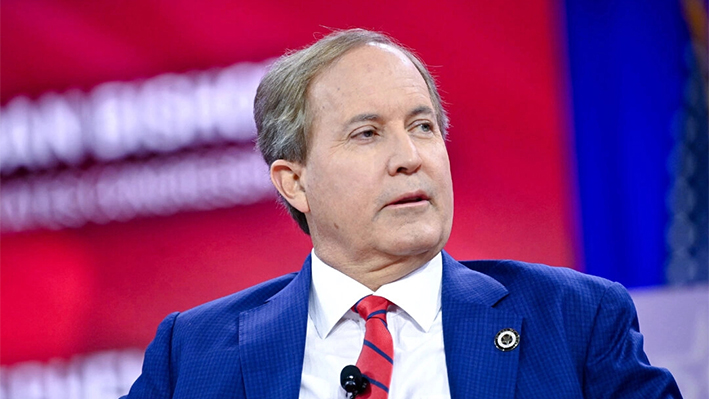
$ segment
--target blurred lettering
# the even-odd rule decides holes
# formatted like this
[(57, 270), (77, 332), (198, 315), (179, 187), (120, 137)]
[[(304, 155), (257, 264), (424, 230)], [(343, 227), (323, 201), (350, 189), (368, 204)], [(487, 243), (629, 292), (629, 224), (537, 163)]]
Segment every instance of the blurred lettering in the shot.
[(209, 150), (197, 151), (152, 158), (147, 160), (104, 165), (100, 164), (83, 171), (71, 169), (3, 181), (1, 190), (0, 213), (2, 231), (22, 231), (37, 228), (57, 229), (80, 226), (88, 222), (101, 223), (112, 221), (124, 221), (140, 216), (170, 215), (182, 211), (211, 209), (250, 204), (273, 196), (274, 192), (268, 176), (268, 169), (260, 155), (250, 147), (244, 148), (227, 146)]
[(128, 349), (98, 352), (86, 355), (74, 356), (71, 360), (53, 359), (48, 362), (25, 362), (9, 366), (0, 366), (0, 399), (114, 399), (122, 395), (127, 394), (130, 387), (140, 373), (143, 355), (143, 351), (136, 349)]
[(222, 69), (180, 74), (168, 73), (140, 82), (112, 82), (101, 84), (88, 93), (72, 90), (62, 94), (47, 93), (34, 102), (23, 96), (14, 98), (0, 110), (0, 171), (7, 176), (22, 166), (31, 171), (53, 168), (59, 165), (78, 165), (89, 157), (99, 161), (119, 160), (134, 155), (167, 153), (186, 148), (218, 143), (241, 143), (251, 141), (255, 135), (253, 116), (253, 99), (260, 80), (270, 62), (242, 63)]

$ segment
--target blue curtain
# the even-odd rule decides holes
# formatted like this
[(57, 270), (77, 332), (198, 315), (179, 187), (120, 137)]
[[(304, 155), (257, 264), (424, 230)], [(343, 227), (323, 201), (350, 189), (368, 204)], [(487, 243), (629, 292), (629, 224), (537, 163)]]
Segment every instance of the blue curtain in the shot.
[(671, 181), (667, 165), (673, 143), (672, 126), (682, 105), (684, 88), (688, 73), (686, 64), (689, 36), (678, 1), (567, 0), (566, 9), (569, 63), (571, 79), (576, 152), (578, 168), (584, 254), (586, 272), (620, 282), (628, 287), (664, 284), (666, 280), (664, 269), (668, 253), (665, 237), (668, 219), (666, 200)]

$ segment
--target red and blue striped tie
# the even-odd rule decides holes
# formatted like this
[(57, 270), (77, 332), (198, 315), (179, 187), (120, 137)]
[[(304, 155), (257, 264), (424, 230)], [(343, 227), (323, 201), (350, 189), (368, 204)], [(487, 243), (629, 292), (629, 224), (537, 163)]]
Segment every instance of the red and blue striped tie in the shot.
[(386, 317), (387, 307), (391, 304), (386, 298), (370, 295), (359, 300), (352, 309), (366, 321), (363, 347), (358, 359), (356, 365), (368, 379), (370, 383), (368, 388), (357, 398), (382, 399), (388, 398), (389, 386), (392, 374), (394, 351), (392, 338), (388, 328)]

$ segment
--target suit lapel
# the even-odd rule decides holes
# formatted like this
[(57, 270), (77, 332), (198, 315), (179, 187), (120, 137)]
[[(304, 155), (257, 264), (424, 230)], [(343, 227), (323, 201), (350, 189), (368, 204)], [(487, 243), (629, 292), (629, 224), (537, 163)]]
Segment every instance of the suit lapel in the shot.
[(246, 395), (249, 399), (297, 398), (299, 394), (307, 327), (308, 302), (311, 280), (310, 256), (308, 256), (301, 271), (297, 275), (284, 289), (269, 299), (261, 306), (239, 314), (239, 351)]
[(494, 341), (496, 334), (504, 328), (512, 328), (519, 332), (521, 337), (520, 346), (524, 345), (524, 338), (522, 330), (522, 317), (510, 311), (497, 309), (493, 306), (508, 294), (507, 289), (491, 277), (470, 269), (454, 260), (444, 252), (443, 257), (442, 302), (442, 317), (446, 360), (450, 389), (452, 398), (482, 398), (486, 397), (507, 398), (514, 398), (520, 347), (506, 353), (496, 348)]

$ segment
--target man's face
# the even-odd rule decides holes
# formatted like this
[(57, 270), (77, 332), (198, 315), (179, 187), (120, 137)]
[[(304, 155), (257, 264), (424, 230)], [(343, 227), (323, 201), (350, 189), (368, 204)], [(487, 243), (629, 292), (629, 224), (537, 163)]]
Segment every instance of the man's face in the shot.
[(300, 177), (309, 209), (306, 213), (316, 253), (326, 261), (350, 263), (363, 262), (378, 258), (394, 260), (398, 258), (434, 254), (441, 250), (448, 239), (452, 225), (453, 197), (448, 155), (425, 81), (410, 60), (397, 49), (387, 45), (371, 44), (349, 51), (314, 79), (308, 91), (309, 112), (312, 116), (308, 156)]

